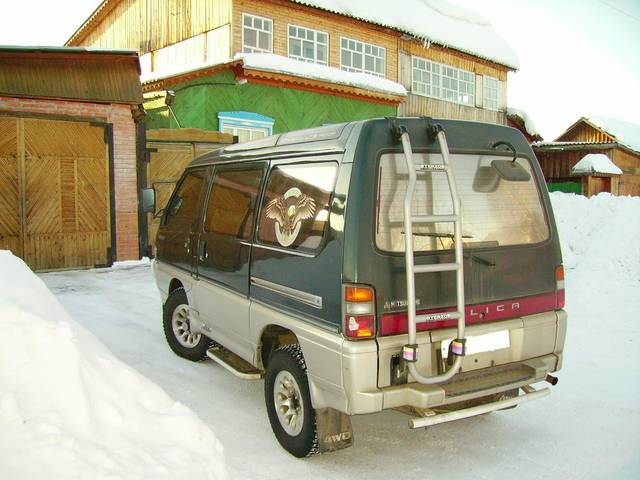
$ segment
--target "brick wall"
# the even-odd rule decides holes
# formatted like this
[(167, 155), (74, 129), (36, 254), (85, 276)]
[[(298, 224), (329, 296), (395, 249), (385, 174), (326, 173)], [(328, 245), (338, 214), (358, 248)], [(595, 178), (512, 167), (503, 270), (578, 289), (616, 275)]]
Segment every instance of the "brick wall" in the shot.
[(55, 100), (48, 100), (0, 97), (0, 112), (14, 112), (22, 114), (32, 114), (62, 118), (106, 122), (113, 125), (115, 211), (116, 225), (117, 261), (139, 259), (138, 234), (138, 212), (136, 157), (136, 129), (129, 105), (111, 104), (101, 104)]

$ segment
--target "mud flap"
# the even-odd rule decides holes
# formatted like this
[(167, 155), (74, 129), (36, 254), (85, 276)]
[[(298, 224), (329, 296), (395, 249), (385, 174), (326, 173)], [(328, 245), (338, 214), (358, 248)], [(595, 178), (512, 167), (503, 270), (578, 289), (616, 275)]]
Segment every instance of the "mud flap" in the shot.
[(350, 416), (331, 408), (325, 408), (321, 409), (315, 409), (318, 435), (318, 447), (320, 453), (336, 451), (353, 446), (353, 434)]

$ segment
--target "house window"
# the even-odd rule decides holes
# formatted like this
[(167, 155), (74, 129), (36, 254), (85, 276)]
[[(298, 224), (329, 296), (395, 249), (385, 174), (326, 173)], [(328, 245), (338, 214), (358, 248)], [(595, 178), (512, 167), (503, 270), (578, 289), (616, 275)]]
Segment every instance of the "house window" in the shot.
[(498, 81), (496, 78), (484, 75), (483, 80), (483, 106), (485, 109), (498, 110)]
[(425, 60), (418, 57), (413, 57), (412, 60), (413, 66), (412, 87), (412, 91), (421, 95), (430, 96), (440, 98), (440, 65), (436, 63)]
[(242, 32), (243, 52), (250, 53), (261, 52), (270, 54), (273, 50), (273, 23), (271, 19), (261, 17), (247, 14), (243, 14), (243, 30)]
[(272, 134), (274, 119), (252, 112), (247, 112), (238, 111), (234, 112), (218, 112), (219, 127), (219, 131), (231, 134), (238, 137), (239, 142), (244, 142), (261, 138)]
[(309, 29), (293, 25), (289, 25), (288, 30), (289, 38), (288, 43), (289, 47), (289, 57), (303, 61), (327, 65), (328, 59), (328, 34), (324, 32)]
[(382, 77), (385, 77), (386, 52), (385, 48), (362, 42), (346, 38), (341, 38), (341, 69), (346, 71), (367, 73)]
[(441, 64), (417, 57), (412, 57), (412, 92), (419, 95), (428, 96), (452, 102), (473, 106), (475, 103), (475, 73)]

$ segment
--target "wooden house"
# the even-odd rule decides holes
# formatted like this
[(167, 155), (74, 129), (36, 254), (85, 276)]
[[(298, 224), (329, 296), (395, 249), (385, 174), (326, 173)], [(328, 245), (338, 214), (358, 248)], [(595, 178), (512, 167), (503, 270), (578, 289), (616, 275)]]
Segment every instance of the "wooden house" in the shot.
[[(445, 2), (437, 9), (419, 0), (404, 0), (405, 15), (399, 15), (392, 3), (377, 10), (365, 0), (352, 0), (346, 10), (345, 3), (328, 0), (104, 0), (66, 44), (110, 48), (131, 48), (139, 50), (147, 101), (144, 106), (149, 113), (147, 124), (150, 128), (192, 127), (229, 132), (243, 140), (295, 129), (358, 119), (401, 114), (466, 119), (505, 124), (507, 71), (517, 69), (517, 59), (509, 47), (491, 28), (487, 21)], [(172, 116), (165, 105), (165, 90), (175, 91)]]
[[(619, 195), (640, 195), (640, 126), (619, 120), (596, 117), (582, 117), (552, 142), (539, 142), (532, 144), (550, 189), (580, 193), (590, 196), (602, 192), (608, 192)], [(589, 154), (606, 155), (617, 168), (621, 169), (622, 175), (609, 171), (576, 172), (574, 167)]]
[(25, 260), (35, 271), (103, 265), (110, 265), (114, 260), (139, 259), (137, 176), (137, 120), (143, 99), (139, 78), (140, 70), (136, 51), (102, 50), (78, 48), (0, 47), (0, 249), (8, 249)]

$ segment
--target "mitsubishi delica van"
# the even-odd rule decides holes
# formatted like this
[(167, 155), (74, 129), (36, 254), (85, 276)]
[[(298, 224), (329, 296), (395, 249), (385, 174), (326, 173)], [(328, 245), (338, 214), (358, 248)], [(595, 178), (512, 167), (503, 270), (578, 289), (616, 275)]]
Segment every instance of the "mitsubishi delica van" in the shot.
[[(395, 409), (406, 413), (410, 428), (419, 428), (517, 406), (550, 393), (537, 382), (557, 383), (552, 373), (560, 369), (567, 321), (564, 305), (564, 275), (557, 231), (543, 176), (532, 150), (519, 130), (497, 125), (425, 118), (393, 118), (361, 121), (287, 133), (227, 147), (194, 160), (186, 170), (161, 216), (153, 272), (164, 303), (164, 330), (168, 344), (177, 355), (197, 362), (209, 357), (242, 379), (264, 381), (264, 394), (270, 424), (279, 443), (293, 455), (301, 457), (351, 446), (353, 439), (350, 416)], [(143, 193), (148, 205), (154, 205), (152, 192)]]

